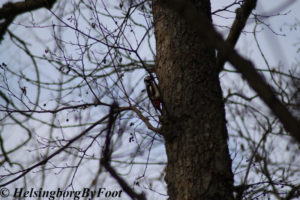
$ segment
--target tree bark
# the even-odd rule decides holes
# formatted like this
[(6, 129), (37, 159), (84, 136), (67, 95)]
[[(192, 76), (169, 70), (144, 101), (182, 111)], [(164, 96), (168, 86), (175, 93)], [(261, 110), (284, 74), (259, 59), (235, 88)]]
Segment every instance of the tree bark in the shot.
[[(218, 76), (218, 70), (216, 64), (215, 49), (207, 46), (202, 39), (186, 21), (179, 16), (179, 14), (166, 8), (161, 5), (159, 0), (153, 0), (153, 11), (156, 41), (156, 67), (155, 71), (159, 81), (159, 86), (162, 94), (163, 106), (168, 111), (162, 118), (162, 126), (161, 131), (165, 138), (168, 161), (168, 165), (166, 169), (166, 181), (168, 185), (168, 193), (171, 200), (206, 200), (233, 199), (233, 175), (231, 171), (231, 161), (228, 149), (227, 141), (228, 135), (226, 127), (224, 104)], [(210, 4), (209, 0), (189, 0), (197, 9), (211, 19), (210, 12)]]

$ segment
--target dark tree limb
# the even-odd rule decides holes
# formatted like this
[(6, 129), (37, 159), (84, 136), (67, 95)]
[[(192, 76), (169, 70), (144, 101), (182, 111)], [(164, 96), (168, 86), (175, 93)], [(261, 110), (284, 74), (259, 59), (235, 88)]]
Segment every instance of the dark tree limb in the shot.
[(144, 200), (146, 199), (144, 194), (143, 193), (139, 194), (134, 191), (122, 177), (120, 177), (116, 171), (110, 164), (111, 153), (112, 153), (110, 148), (111, 148), (110, 142), (111, 142), (112, 131), (114, 123), (117, 117), (118, 112), (115, 111), (118, 110), (118, 105), (117, 103), (113, 103), (110, 108), (109, 119), (107, 127), (107, 134), (106, 136), (105, 147), (103, 152), (103, 156), (100, 162), (110, 174), (118, 183), (127, 194), (134, 200)]
[[(249, 17), (253, 9), (255, 9), (257, 1), (258, 0), (246, 0), (240, 8), (236, 9), (236, 17), (233, 23), (229, 33), (227, 37), (226, 41), (234, 47), (236, 44), (238, 40), (240, 35), (246, 24), (247, 20)], [(220, 72), (222, 70), (224, 65), (226, 60), (225, 61), (224, 55), (220, 52), (217, 57), (217, 66)]]
[(289, 111), (279, 99), (275, 96), (273, 88), (268, 85), (263, 77), (256, 71), (254, 66), (252, 62), (244, 58), (237, 53), (229, 42), (223, 40), (221, 35), (216, 31), (211, 23), (204, 14), (200, 13), (193, 7), (189, 1), (179, 0), (159, 0), (162, 4), (178, 13), (188, 21), (195, 29), (200, 36), (202, 36), (204, 41), (209, 45), (217, 49), (224, 56), (225, 60), (228, 60), (242, 75), (246, 79), (248, 83), (257, 93), (263, 101), (269, 108), (273, 113), (281, 122), (288, 133), (289, 132), (300, 144), (300, 123)]
[(16, 16), (21, 14), (35, 10), (40, 8), (44, 8), (51, 9), (54, 4), (57, 0), (28, 0), (26, 1), (13, 3), (9, 2), (3, 5), (0, 9), (0, 20), (4, 20), (0, 25), (0, 43), (3, 39), (3, 37), (8, 27), (13, 21)]

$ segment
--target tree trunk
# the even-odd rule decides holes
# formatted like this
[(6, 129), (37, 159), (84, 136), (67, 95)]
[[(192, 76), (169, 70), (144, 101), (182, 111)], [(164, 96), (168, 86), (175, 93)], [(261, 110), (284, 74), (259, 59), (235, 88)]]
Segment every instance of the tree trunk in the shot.
[[(162, 118), (162, 132), (166, 141), (166, 148), (168, 160), (168, 165), (166, 169), (166, 181), (168, 185), (168, 193), (171, 200), (204, 200), (233, 199), (233, 175), (231, 171), (231, 161), (228, 149), (227, 140), (228, 136), (226, 126), (224, 106), (218, 75), (216, 64), (215, 50), (205, 45), (202, 40), (185, 21), (181, 18), (179, 14), (161, 6), (157, 0), (153, 0), (153, 8), (156, 42), (156, 72), (159, 82), (159, 86), (162, 94), (163, 106), (167, 109), (167, 113)], [(209, 0), (190, 0), (200, 12), (206, 13), (211, 20)]]

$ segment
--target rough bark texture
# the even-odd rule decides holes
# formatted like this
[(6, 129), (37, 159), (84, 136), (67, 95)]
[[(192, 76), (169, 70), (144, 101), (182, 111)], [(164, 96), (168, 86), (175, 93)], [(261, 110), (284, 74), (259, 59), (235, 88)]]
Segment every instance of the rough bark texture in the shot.
[[(153, 0), (153, 7), (157, 51), (156, 64), (156, 71), (159, 81), (159, 86), (162, 93), (164, 105), (168, 111), (168, 116), (163, 116), (162, 121), (162, 132), (166, 140), (166, 148), (168, 159), (168, 165), (166, 171), (166, 179), (168, 186), (168, 193), (171, 200), (204, 200), (233, 199), (233, 176), (231, 170), (231, 161), (227, 144), (227, 131), (225, 123), (225, 118), (224, 105), (217, 71), (215, 53), (214, 49), (205, 45), (202, 38), (176, 13), (161, 6), (158, 1)], [(204, 12), (210, 19), (210, 4), (209, 0), (190, 0), (200, 12)]]

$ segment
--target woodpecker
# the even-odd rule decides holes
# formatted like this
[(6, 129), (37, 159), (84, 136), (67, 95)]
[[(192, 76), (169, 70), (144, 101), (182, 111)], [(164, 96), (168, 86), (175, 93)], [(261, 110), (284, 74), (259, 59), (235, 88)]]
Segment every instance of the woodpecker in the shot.
[(160, 111), (161, 113), (160, 103), (161, 105), (161, 99), (159, 90), (157, 85), (152, 77), (148, 76), (147, 75), (144, 79), (144, 81), (146, 88), (147, 93), (150, 100), (152, 104), (155, 109)]

